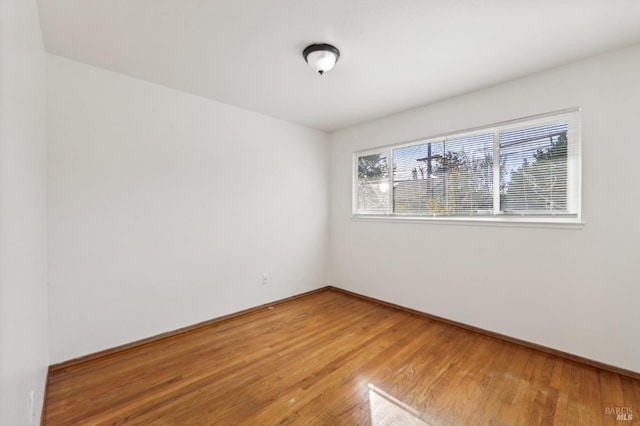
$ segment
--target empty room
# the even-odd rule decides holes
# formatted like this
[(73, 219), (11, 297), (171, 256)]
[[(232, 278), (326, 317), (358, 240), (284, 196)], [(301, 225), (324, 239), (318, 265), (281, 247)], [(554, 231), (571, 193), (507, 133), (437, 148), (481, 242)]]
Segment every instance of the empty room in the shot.
[(435, 0), (0, 0), (0, 426), (42, 425), (283, 425), (621, 425), (640, 424), (640, 185), (636, 156), (640, 158), (640, 0), (439, 1)]

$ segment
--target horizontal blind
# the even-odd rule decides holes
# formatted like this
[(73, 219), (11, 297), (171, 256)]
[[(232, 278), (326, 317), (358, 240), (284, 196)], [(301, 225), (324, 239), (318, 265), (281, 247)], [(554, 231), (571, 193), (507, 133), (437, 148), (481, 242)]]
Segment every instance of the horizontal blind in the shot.
[(432, 214), (437, 208), (435, 204), (438, 194), (442, 194), (442, 180), (435, 177), (438, 170), (437, 160), (442, 158), (442, 140), (437, 142), (427, 143), (399, 148), (393, 150), (394, 167), (393, 176), (393, 212), (399, 214)]
[(353, 210), (355, 214), (427, 217), (448, 216), (493, 216), (493, 220), (505, 220), (509, 216), (563, 216), (552, 221), (580, 221), (581, 189), (581, 168), (580, 111), (575, 109), (531, 117), (403, 144), (398, 144), (354, 153), (354, 187)]
[(393, 171), (393, 212), (399, 214), (440, 216), (492, 214), (493, 205), (493, 133), (483, 133), (456, 137), (393, 149), (394, 166)]
[(570, 114), (557, 121), (499, 132), (500, 162), (500, 210), (505, 213), (528, 214), (560, 214), (573, 212), (573, 207), (569, 201), (572, 190), (572, 179), (569, 175), (569, 170), (576, 158), (575, 144), (574, 120)]

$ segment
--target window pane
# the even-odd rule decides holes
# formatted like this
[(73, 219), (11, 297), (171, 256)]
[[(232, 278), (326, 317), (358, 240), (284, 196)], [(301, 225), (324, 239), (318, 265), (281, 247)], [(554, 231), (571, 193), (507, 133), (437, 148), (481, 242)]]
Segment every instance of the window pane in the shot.
[(466, 217), (491, 216), (490, 221), (525, 222), (529, 220), (552, 223), (561, 222), (579, 222), (581, 207), (581, 148), (580, 133), (581, 123), (579, 110), (566, 110), (555, 113), (530, 117), (468, 131), (443, 135), (413, 143), (406, 143), (355, 153), (353, 205), (355, 214), (386, 215), (400, 217)]
[(442, 180), (435, 179), (434, 171), (437, 167), (436, 160), (442, 158), (442, 142), (429, 143), (394, 149), (394, 181), (393, 186), (394, 212), (401, 214), (434, 214), (434, 201), (442, 192)]
[(485, 133), (394, 149), (394, 212), (400, 214), (460, 215), (492, 214), (493, 202), (493, 133)]
[(567, 212), (567, 137), (568, 127), (567, 123), (554, 124), (504, 132), (500, 134), (500, 206), (502, 211), (509, 212)]
[(388, 157), (387, 153), (358, 156), (358, 173), (357, 196), (357, 213), (377, 213), (381, 214), (390, 212), (390, 208), (388, 162)]
[(451, 214), (462, 215), (493, 214), (493, 133), (485, 133), (476, 135), (453, 138), (446, 141), (446, 152), (443, 165), (445, 169), (446, 207)]

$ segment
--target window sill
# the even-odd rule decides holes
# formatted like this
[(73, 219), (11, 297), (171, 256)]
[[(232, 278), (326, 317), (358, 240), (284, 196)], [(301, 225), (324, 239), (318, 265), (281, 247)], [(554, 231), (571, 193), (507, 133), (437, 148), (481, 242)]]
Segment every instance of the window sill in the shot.
[(411, 216), (389, 215), (364, 215), (352, 214), (352, 220), (357, 221), (389, 222), (431, 224), (454, 225), (520, 227), (548, 228), (561, 229), (582, 229), (587, 224), (578, 218), (540, 217), (525, 217), (503, 216), (479, 217), (425, 217)]

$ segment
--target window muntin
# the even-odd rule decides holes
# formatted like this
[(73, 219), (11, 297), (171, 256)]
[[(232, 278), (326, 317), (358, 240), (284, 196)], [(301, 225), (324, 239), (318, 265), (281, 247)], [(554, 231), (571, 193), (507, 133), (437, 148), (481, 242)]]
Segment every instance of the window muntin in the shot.
[(354, 182), (354, 216), (369, 216), (435, 218), (481, 218), (509, 220), (509, 217), (552, 217), (564, 221), (578, 221), (580, 213), (580, 163), (579, 110), (573, 110), (519, 120), (469, 131), (354, 153)]

